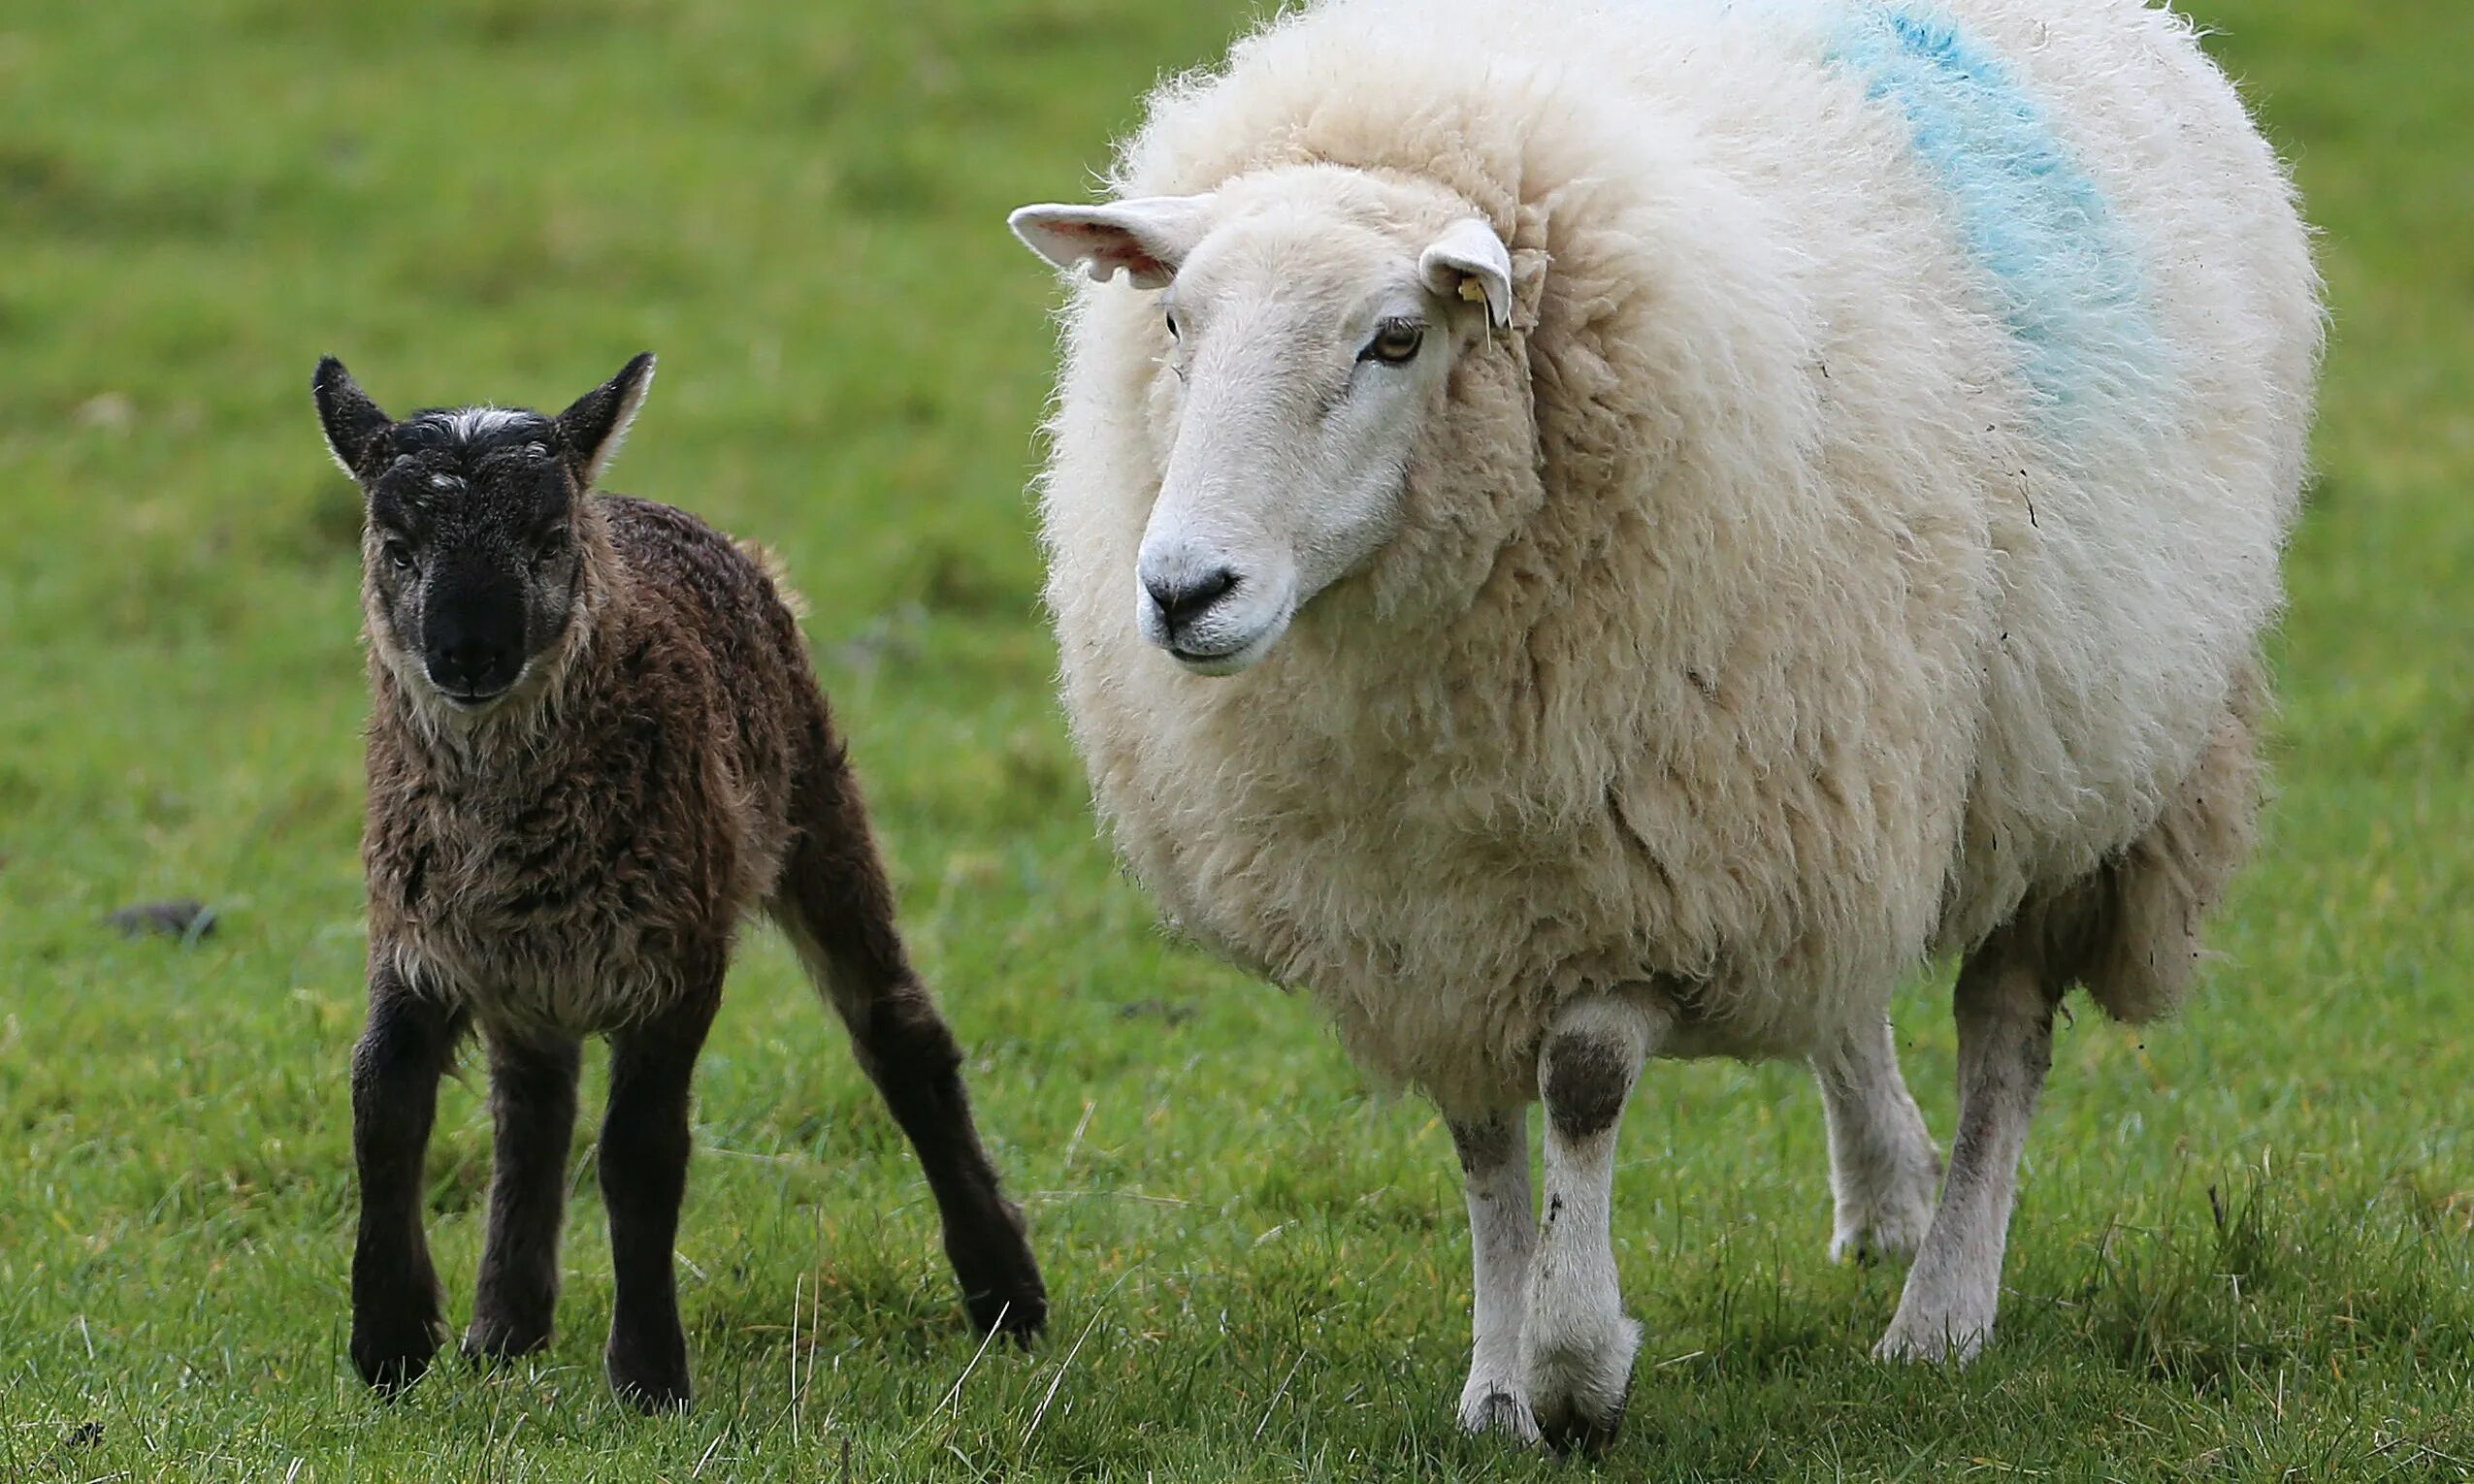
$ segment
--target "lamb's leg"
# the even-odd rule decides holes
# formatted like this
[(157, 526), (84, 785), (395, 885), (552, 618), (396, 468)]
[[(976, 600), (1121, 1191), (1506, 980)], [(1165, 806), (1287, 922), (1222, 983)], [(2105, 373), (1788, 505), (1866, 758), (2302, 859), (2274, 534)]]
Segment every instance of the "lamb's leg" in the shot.
[(364, 1381), (389, 1395), (420, 1378), (446, 1336), (440, 1293), (422, 1229), (425, 1153), (433, 1123), (438, 1083), (452, 1058), (461, 1024), (457, 1016), (408, 987), (388, 963), (382, 947), (373, 953), (368, 1021), (354, 1054), (352, 1073), (354, 1142), (361, 1201), (351, 1274), (353, 1319), (348, 1350)]
[(479, 1271), (473, 1318), (464, 1342), (465, 1353), (478, 1362), (503, 1360), (542, 1349), (550, 1339), (559, 1282), (558, 1257), (569, 1154), (576, 1110), (579, 1044), (572, 1036), (488, 1031), (495, 1148), (486, 1242)]
[(837, 750), (822, 737), (822, 717), (816, 762), (801, 782), (794, 813), (801, 833), (770, 907), (851, 1035), (856, 1056), (913, 1145), (941, 1216), (945, 1251), (957, 1274), (971, 1322), (981, 1333), (999, 1329), (1025, 1339), (1040, 1332), (1048, 1315), (1047, 1296), (1019, 1208), (1005, 1198), (976, 1129), (961, 1071), (962, 1052), (909, 962), (895, 918), (893, 893), (874, 845), (858, 787)]
[(614, 1313), (604, 1360), (610, 1383), (621, 1399), (645, 1411), (683, 1410), (692, 1399), (686, 1346), (678, 1311), (673, 1269), (674, 1245), (690, 1153), (690, 1097), (693, 1070), (718, 1004), (722, 977), (718, 965), (704, 973), (679, 1005), (611, 1036), (612, 1053), (609, 1099), (601, 1140), (599, 1173), (610, 1232), (615, 1282)]
[(1953, 993), (1959, 1044), (1960, 1118), (1939, 1208), (1910, 1272), (1896, 1317), (1875, 1352), (1884, 1359), (1971, 1359), (1991, 1333), (1998, 1306), (2002, 1261), (2018, 1166), (2035, 1108), (2050, 1065), (2052, 1016), (2058, 996), (2032, 955), (2011, 952), (2003, 933), (1969, 957)]
[(1810, 1067), (1822, 1091), (1828, 1129), (1835, 1214), (1832, 1259), (1868, 1263), (1882, 1257), (1904, 1260), (1918, 1250), (1933, 1218), (1940, 1160), (1923, 1118), (1901, 1076), (1892, 1027), (1884, 1020), (1861, 1025), (1811, 1058)]
[(1459, 1404), (1459, 1424), (1469, 1432), (1501, 1431), (1527, 1444), (1540, 1441), (1539, 1429), (1521, 1385), (1521, 1341), (1535, 1229), (1524, 1109), (1449, 1122), (1462, 1170), (1473, 1241), (1474, 1302), (1472, 1368)]
[(1623, 1110), (1641, 1068), (1669, 1029), (1666, 1018), (1642, 1006), (1611, 996), (1589, 996), (1560, 1009), (1547, 1032), (1540, 1060), (1540, 1087), (1548, 1117), (1545, 1145), (1546, 1205), (1532, 1264), (1528, 1304), (1519, 1345), (1524, 1387), (1543, 1436), (1559, 1449), (1595, 1448), (1611, 1441), (1622, 1419), (1640, 1330), (1623, 1309), (1611, 1249), (1611, 1208), (1617, 1135)]

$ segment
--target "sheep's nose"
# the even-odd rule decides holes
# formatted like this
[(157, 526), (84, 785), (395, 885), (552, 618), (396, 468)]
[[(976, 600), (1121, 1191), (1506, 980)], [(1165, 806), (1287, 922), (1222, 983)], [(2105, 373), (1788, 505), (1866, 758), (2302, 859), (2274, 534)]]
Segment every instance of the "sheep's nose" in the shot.
[(1236, 588), (1239, 580), (1234, 569), (1222, 566), (1193, 576), (1163, 579), (1145, 576), (1144, 586), (1168, 629), (1173, 632), (1206, 612), (1210, 607)]

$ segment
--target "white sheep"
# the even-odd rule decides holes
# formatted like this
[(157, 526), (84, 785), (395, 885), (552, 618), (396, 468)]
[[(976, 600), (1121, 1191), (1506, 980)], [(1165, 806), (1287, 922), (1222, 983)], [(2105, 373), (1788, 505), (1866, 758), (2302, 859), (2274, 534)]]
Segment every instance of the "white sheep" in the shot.
[[(1165, 84), (1113, 174), (1111, 204), (1025, 208), (1012, 224), (1040, 254), (1090, 274), (1071, 304), (1042, 510), (1064, 695), (1101, 811), (1131, 866), (1196, 941), (1321, 999), (1366, 1067), (1434, 1097), (1455, 1134), (1475, 1234), (1475, 1343), (1463, 1425), (1588, 1443), (1619, 1423), (1638, 1337), (1615, 1287), (1608, 1210), (1616, 1122), (1647, 1056), (1807, 1057), (1826, 1094), (1839, 1246), (1916, 1255), (1883, 1356), (1969, 1356), (1990, 1333), (2019, 1154), (2048, 1063), (2053, 1007), (2072, 983), (2132, 1021), (2169, 1010), (2192, 976), (2198, 921), (2249, 847), (2261, 636), (2279, 609), (2279, 551), (2297, 503), (2320, 339), (2319, 286), (2286, 176), (2183, 19), (2133, 0), (1334, 0), (1284, 16), (1237, 47), (1223, 70)], [(1935, 1150), (1900, 1078), (1883, 1010), (1895, 982), (1937, 955), (1958, 955), (1959, 1128), (1937, 1210)], [(1533, 1222), (1524, 1110), (1546, 1106), (1544, 1231)]]

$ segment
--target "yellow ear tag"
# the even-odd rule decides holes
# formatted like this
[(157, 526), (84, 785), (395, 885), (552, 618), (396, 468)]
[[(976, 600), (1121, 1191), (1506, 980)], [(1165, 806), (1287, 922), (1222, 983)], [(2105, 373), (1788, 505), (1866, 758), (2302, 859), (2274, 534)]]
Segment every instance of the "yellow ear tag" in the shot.
[(1486, 297), (1482, 283), (1473, 276), (1464, 276), (1458, 286), (1458, 297), (1465, 301), (1481, 304), (1486, 302)]

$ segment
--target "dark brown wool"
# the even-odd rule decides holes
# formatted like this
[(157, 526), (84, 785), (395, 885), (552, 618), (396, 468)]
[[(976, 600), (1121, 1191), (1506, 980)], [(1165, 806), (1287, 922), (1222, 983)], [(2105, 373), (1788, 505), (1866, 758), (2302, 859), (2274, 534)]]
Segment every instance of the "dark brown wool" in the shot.
[(689, 1150), (689, 1088), (742, 917), (761, 907), (790, 935), (922, 1162), (973, 1323), (1027, 1337), (1045, 1322), (1045, 1294), (1016, 1209), (1004, 1199), (973, 1127), (956, 1044), (907, 959), (862, 799), (784, 597), (760, 562), (692, 516), (659, 503), (591, 492), (650, 381), (646, 355), (556, 418), (481, 407), (387, 419), (330, 357), (313, 385), (331, 448), (366, 493), (365, 604), (374, 705), (368, 740), (369, 1022), (353, 1060), (355, 1140), (363, 1201), (353, 1267), (352, 1357), (366, 1380), (389, 1391), (418, 1378), (445, 1338), (440, 1298), (421, 1229), (422, 1168), (439, 1081), (468, 1028), (487, 1044), (497, 1145), (487, 1234), (467, 1354), (487, 1362), (541, 1349), (551, 1334), (561, 1214), (582, 1036), (607, 1036), (613, 1064), (598, 1162), (617, 1272), (606, 1369), (618, 1394), (650, 1410), (685, 1406), (692, 1392), (671, 1268)]

